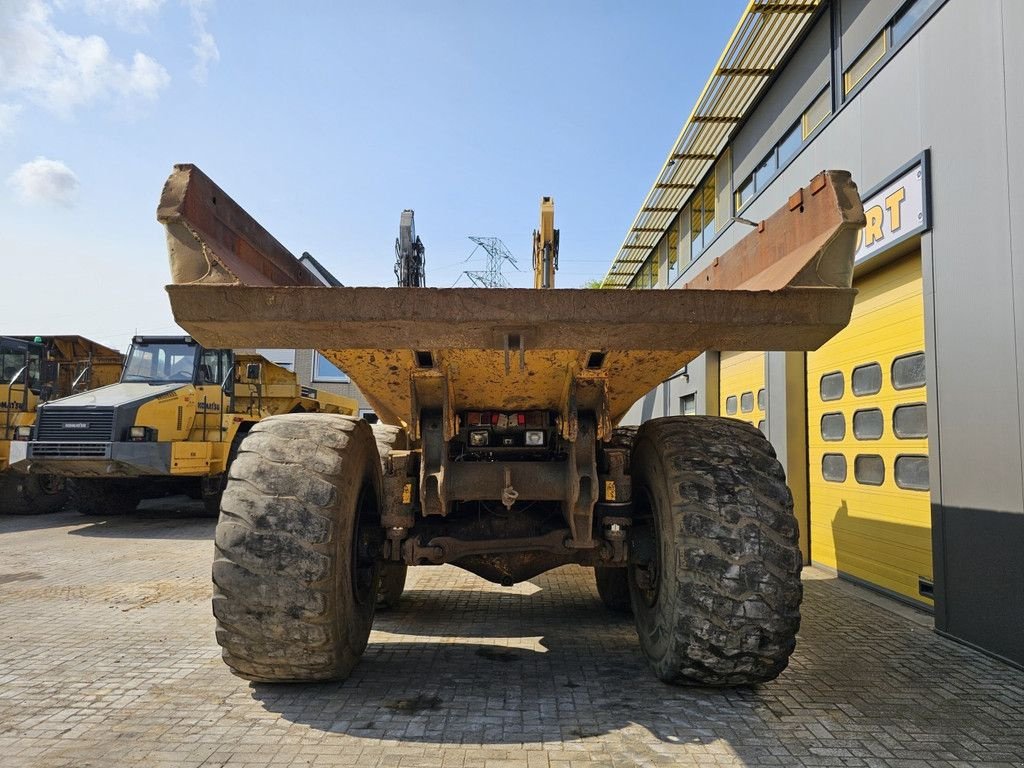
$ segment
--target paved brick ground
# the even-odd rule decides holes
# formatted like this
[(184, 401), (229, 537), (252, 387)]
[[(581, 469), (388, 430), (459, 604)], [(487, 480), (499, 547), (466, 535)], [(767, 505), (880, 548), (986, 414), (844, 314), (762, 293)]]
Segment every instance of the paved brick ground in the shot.
[(885, 766), (1024, 766), (1024, 674), (932, 634), (918, 617), (900, 615), (821, 574), (809, 573), (801, 641), (791, 667), (778, 681), (755, 690), (711, 691), (672, 688), (658, 683), (643, 667), (630, 621), (601, 608), (588, 571), (564, 568), (514, 588), (498, 588), (453, 568), (413, 569), (404, 606), (378, 618), (367, 654), (348, 683), (313, 686), (260, 686), (232, 677), (219, 659), (208, 602), (212, 521), (150, 510), (125, 519), (87, 519), (70, 512), (41, 518), (0, 517), (0, 766), (359, 766), (501, 768), (730, 765)]

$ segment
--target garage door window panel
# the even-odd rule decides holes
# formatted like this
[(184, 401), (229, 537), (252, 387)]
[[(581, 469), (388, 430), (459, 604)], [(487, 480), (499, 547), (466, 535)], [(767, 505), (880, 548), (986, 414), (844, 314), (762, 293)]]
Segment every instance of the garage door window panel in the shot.
[(895, 390), (904, 390), (925, 386), (925, 357), (923, 351), (911, 354), (899, 357), (893, 361), (891, 373), (892, 385)]
[(820, 424), (822, 439), (828, 441), (840, 441), (844, 439), (846, 435), (846, 429), (845, 418), (843, 414), (839, 412), (832, 412), (822, 415)]
[(904, 439), (914, 439), (927, 438), (927, 412), (925, 403), (910, 404), (898, 406), (893, 412), (893, 431), (897, 438)]
[(854, 470), (855, 478), (858, 483), (865, 485), (880, 486), (884, 483), (885, 477), (885, 465), (881, 456), (872, 454), (862, 454), (855, 457)]
[(842, 372), (833, 372), (822, 376), (820, 382), (820, 397), (822, 401), (833, 401), (841, 399), (845, 392), (845, 380)]
[(855, 437), (859, 440), (876, 440), (881, 438), (883, 433), (884, 418), (881, 410), (876, 408), (871, 409), (863, 409), (855, 412), (853, 418), (853, 429)]
[(859, 366), (853, 370), (851, 383), (854, 396), (865, 396), (875, 394), (881, 390), (882, 380), (882, 373), (881, 366), (877, 363), (870, 363), (870, 364)]
[(847, 478), (847, 462), (844, 454), (834, 453), (825, 453), (822, 458), (822, 476), (825, 481), (838, 483), (845, 482)]
[(930, 488), (929, 483), (928, 460), (927, 456), (919, 455), (901, 455), (896, 458), (894, 470), (894, 478), (898, 487), (909, 490), (926, 491)]

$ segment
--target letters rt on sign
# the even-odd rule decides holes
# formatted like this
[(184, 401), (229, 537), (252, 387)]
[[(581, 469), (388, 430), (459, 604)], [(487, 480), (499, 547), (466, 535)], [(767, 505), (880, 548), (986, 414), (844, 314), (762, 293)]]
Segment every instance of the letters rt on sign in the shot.
[(859, 263), (903, 240), (926, 229), (928, 225), (926, 212), (925, 177), (923, 165), (918, 163), (863, 201), (865, 211), (866, 225), (858, 237), (855, 262)]

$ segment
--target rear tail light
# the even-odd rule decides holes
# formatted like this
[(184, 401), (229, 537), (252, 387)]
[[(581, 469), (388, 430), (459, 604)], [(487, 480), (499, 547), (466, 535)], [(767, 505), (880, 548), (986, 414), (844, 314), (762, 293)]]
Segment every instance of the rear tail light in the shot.
[(525, 434), (525, 444), (528, 446), (542, 446), (544, 443), (544, 431), (538, 430), (528, 430)]
[(470, 445), (474, 447), (482, 447), (488, 444), (488, 430), (474, 430), (469, 433)]

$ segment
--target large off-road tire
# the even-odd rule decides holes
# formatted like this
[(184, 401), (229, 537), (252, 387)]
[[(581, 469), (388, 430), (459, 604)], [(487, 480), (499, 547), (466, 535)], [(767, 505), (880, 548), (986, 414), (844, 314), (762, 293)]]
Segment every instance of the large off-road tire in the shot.
[(76, 509), (81, 514), (91, 516), (114, 515), (126, 515), (134, 511), (145, 496), (144, 488), (145, 480), (111, 480), (88, 478), (77, 478), (68, 481), (69, 495), (69, 507)]
[(262, 419), (246, 436), (231, 467), (215, 535), (213, 612), (217, 620), (216, 634), (226, 663), (240, 677), (261, 682), (340, 680), (348, 676), (366, 647), (373, 618), (379, 577), (377, 561), (383, 533), (379, 521), (382, 476), (371, 426), (358, 418), (331, 414), (289, 414)]
[(613, 611), (625, 613), (629, 613), (631, 609), (628, 569), (620, 567), (606, 567), (596, 566), (595, 571), (595, 578), (598, 594), (604, 606)]
[(211, 517), (218, 517), (220, 509), (220, 505), (227, 483), (231, 466), (237, 456), (242, 440), (251, 428), (250, 424), (244, 424), (236, 434), (232, 441), (228, 454), (224, 473), (213, 477), (201, 478), (198, 484), (199, 490), (199, 498), (203, 501), (205, 513)]
[[(407, 576), (408, 567), (405, 563), (393, 562), (386, 562), (381, 565), (380, 585), (378, 589), (377, 600), (377, 608), (390, 609), (397, 608), (404, 590)], [(381, 463), (383, 467), (392, 450), (397, 447), (404, 447), (407, 443), (407, 435), (401, 427), (378, 422), (371, 425)]]
[(792, 510), (792, 497), (772, 447), (759, 430), (733, 419), (690, 416), (655, 419), (640, 426), (632, 456), (633, 498), (637, 516), (633, 526), (629, 583), (634, 616), (642, 650), (659, 679), (669, 683), (720, 686), (755, 684), (775, 679), (789, 663), (800, 621), (801, 567), (797, 523)]
[(64, 478), (52, 475), (31, 475), (9, 471), (0, 473), (0, 512), (9, 514), (22, 515), (44, 514), (58, 511), (66, 504), (68, 497), (67, 485)]

